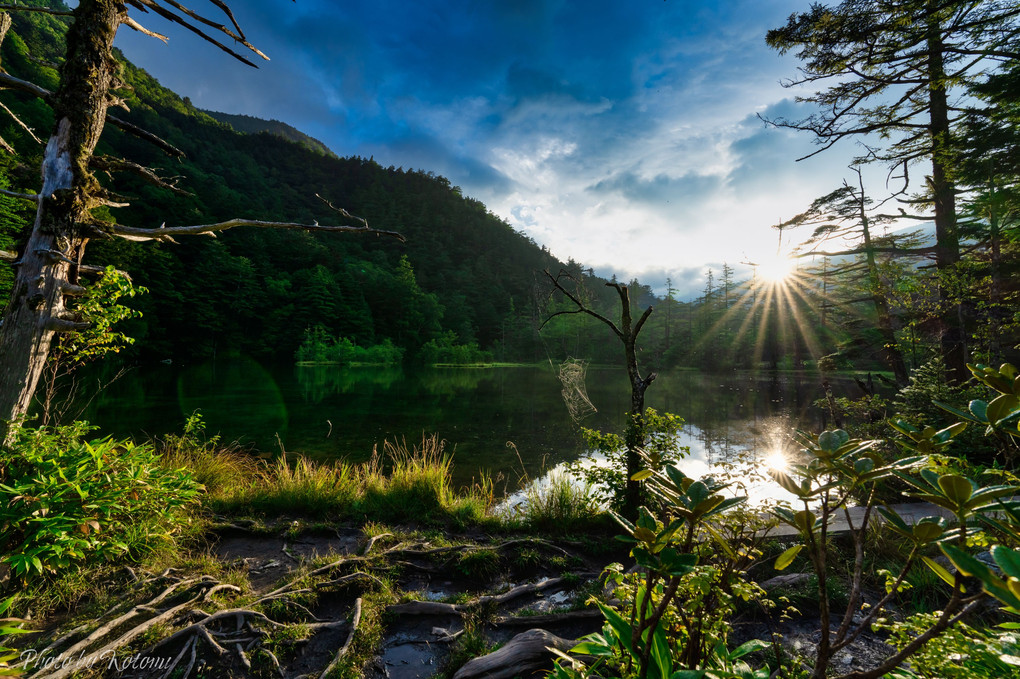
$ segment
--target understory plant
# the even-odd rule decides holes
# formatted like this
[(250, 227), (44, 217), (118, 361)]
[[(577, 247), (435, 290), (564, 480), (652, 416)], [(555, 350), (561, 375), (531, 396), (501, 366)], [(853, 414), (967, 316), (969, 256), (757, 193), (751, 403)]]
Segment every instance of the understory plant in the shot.
[(60, 428), (19, 429), (14, 442), (0, 451), (0, 558), (21, 580), (113, 559), (133, 551), (136, 555), (170, 539), (180, 526), (180, 510), (197, 498), (201, 488), (185, 470), (163, 468), (151, 447), (107, 438), (88, 440), (92, 428), (80, 422)]
[[(816, 435), (796, 432), (806, 463), (794, 466), (790, 472), (771, 471), (777, 482), (797, 498), (800, 509), (785, 507), (775, 510), (780, 521), (796, 529), (799, 540), (775, 561), (776, 570), (786, 569), (803, 551), (817, 577), (820, 639), (810, 659), (813, 679), (828, 677), (834, 655), (849, 646), (878, 622), (887, 623), (896, 635), (902, 623), (888, 623), (886, 617), (906, 587), (908, 574), (915, 568), (928, 568), (947, 584), (951, 592), (936, 615), (910, 619), (910, 635), (903, 636), (904, 642), (872, 669), (842, 675), (856, 679), (875, 679), (895, 670), (934, 639), (960, 622), (980, 604), (983, 594), (965, 590), (963, 572), (950, 573), (936, 558), (938, 546), (948, 553), (968, 554), (972, 546), (984, 544), (980, 520), (1000, 508), (1002, 499), (1020, 493), (1019, 487), (1005, 484), (980, 485), (972, 479), (936, 464), (953, 438), (967, 427), (963, 422), (937, 431), (931, 427), (920, 429), (900, 420), (892, 425), (903, 437), (896, 441), (910, 456), (888, 461), (875, 451), (878, 441), (853, 439), (841, 429)], [(904, 548), (899, 567), (882, 571), (884, 591), (870, 601), (865, 595), (866, 559), (869, 525), (877, 512), (883, 519), (880, 530), (889, 531)], [(911, 524), (889, 507), (881, 507), (875, 499), (877, 484), (895, 476), (911, 488), (910, 496), (941, 508), (949, 517), (928, 517)], [(831, 580), (837, 554), (829, 534), (830, 524), (840, 515), (848, 524), (854, 559), (848, 570), (849, 594), (844, 611), (833, 610)], [(862, 498), (863, 516), (856, 523), (848, 508), (852, 497)]]
[(725, 537), (717, 526), (725, 522), (725, 515), (747, 499), (725, 495), (728, 486), (711, 478), (696, 480), (685, 476), (676, 465), (666, 464), (657, 470), (650, 467), (637, 476), (644, 482), (649, 505), (641, 507), (635, 523), (613, 513), (626, 533), (619, 538), (632, 545), (631, 553), (639, 570), (627, 573), (619, 563), (606, 570), (607, 583), (617, 606), (596, 601), (606, 621), (602, 632), (587, 636), (570, 652), (593, 658), (586, 664), (562, 654), (552, 676), (566, 678), (613, 676), (662, 679), (764, 679), (770, 675), (767, 667), (753, 669), (742, 658), (769, 645), (765, 641), (753, 640), (729, 650), (729, 621), (741, 603), (762, 598), (765, 592), (744, 578), (744, 571), (760, 552), (754, 533)]
[[(679, 436), (685, 420), (671, 413), (658, 413), (654, 408), (646, 408), (641, 416), (628, 414), (627, 433), (625, 437), (615, 433), (583, 428), (581, 430), (586, 448), (594, 454), (599, 453), (605, 457), (605, 461), (592, 464), (589, 456), (568, 464), (567, 470), (600, 492), (600, 498), (616, 511), (623, 510), (627, 498), (628, 438), (640, 441), (639, 450), (647, 469), (658, 472), (689, 454), (689, 447), (679, 445)], [(645, 491), (641, 501), (647, 504), (649, 497)]]

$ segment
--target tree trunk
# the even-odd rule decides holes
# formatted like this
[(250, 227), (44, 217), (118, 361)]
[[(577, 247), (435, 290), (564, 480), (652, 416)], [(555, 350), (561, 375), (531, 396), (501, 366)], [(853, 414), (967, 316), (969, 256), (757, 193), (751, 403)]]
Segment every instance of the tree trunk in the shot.
[(4, 358), (0, 373), (0, 441), (9, 442), (18, 423), (27, 415), (55, 333), (80, 329), (66, 309), (64, 297), (76, 289), (79, 268), (90, 231), (90, 210), (100, 205), (98, 183), (87, 167), (104, 126), (111, 83), (117, 65), (112, 56), (113, 39), (126, 10), (123, 3), (116, 0), (80, 0), (67, 36), (67, 57), (61, 69), (61, 84), (51, 101), (57, 123), (45, 149), (39, 205), (31, 234), (20, 258), (10, 301), (0, 331), (0, 343)]
[(951, 143), (949, 111), (943, 53), (944, 49), (941, 33), (941, 25), (933, 2), (929, 2), (928, 34), (927, 43), (928, 53), (929, 109), (932, 174), (930, 180), (934, 212), (936, 239), (936, 269), (941, 278), (939, 285), (941, 316), (941, 352), (946, 368), (947, 382), (959, 384), (967, 379), (965, 339), (959, 300), (953, 301), (951, 292), (946, 290), (947, 278), (953, 276), (960, 256), (954, 183), (949, 175), (948, 168), (951, 161)]

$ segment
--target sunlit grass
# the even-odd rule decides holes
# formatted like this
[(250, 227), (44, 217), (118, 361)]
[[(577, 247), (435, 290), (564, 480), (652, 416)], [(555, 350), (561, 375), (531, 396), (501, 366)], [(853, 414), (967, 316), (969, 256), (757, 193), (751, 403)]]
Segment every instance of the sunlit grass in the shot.
[(450, 478), (452, 459), (441, 438), (424, 437), (420, 444), (410, 447), (405, 443), (384, 443), (384, 455), (374, 455), (368, 463), (354, 464), (341, 461), (317, 462), (292, 453), (269, 464), (233, 451), (216, 451), (199, 444), (189, 451), (186, 446), (165, 456), (165, 464), (193, 469), (197, 477), (210, 481), (204, 499), (206, 505), (219, 514), (264, 517), (306, 517), (320, 519), (366, 519), (389, 522), (438, 523), (451, 522), (460, 526), (473, 525), (490, 520), (494, 503), (493, 484), (487, 478), (468, 489), (455, 489)]

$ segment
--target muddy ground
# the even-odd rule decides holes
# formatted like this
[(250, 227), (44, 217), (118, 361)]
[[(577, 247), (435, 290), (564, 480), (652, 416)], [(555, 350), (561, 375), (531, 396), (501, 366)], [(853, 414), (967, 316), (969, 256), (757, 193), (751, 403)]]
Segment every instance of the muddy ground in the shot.
[[(606, 535), (593, 540), (545, 539), (523, 536), (454, 535), (401, 530), (370, 537), (358, 526), (303, 531), (254, 529), (224, 524), (208, 537), (208, 551), (224, 568), (215, 576), (184, 572), (134, 573), (125, 581), (123, 601), (78, 630), (57, 629), (19, 644), (24, 648), (51, 644), (49, 665), (39, 662), (29, 668), (38, 679), (93, 675), (155, 679), (187, 679), (211, 677), (320, 677), (330, 667), (330, 676), (364, 676), (373, 679), (420, 679), (450, 675), (471, 656), (483, 655), (531, 630), (542, 629), (554, 636), (540, 639), (574, 640), (603, 628), (598, 610), (584, 602), (601, 592), (600, 573), (609, 562), (629, 563), (625, 546)], [(777, 625), (767, 616), (748, 611), (733, 620), (733, 643), (780, 633), (787, 652), (808, 657), (818, 639), (817, 617), (807, 610), (803, 616)], [(835, 658), (834, 668), (841, 673), (873, 667), (890, 651), (877, 636), (866, 634)], [(87, 668), (81, 659), (117, 657), (121, 664), (100, 661)], [(544, 653), (535, 667), (551, 668), (550, 654)], [(508, 676), (529, 674), (519, 665)], [(151, 658), (153, 666), (143, 667), (140, 659)]]

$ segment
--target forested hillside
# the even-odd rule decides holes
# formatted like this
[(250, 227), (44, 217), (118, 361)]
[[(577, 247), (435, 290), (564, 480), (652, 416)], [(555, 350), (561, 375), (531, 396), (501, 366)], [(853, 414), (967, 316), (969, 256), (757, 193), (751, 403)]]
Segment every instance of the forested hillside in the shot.
[[(366, 219), (373, 228), (400, 231), (408, 242), (354, 235), (239, 229), (214, 238), (185, 239), (180, 244), (95, 242), (90, 249), (90, 263), (113, 264), (131, 273), (135, 283), (151, 291), (133, 302), (144, 314), (129, 328), (143, 357), (185, 359), (227, 352), (291, 359), (307, 328), (321, 326), (329, 333), (366, 345), (389, 339), (412, 355), (427, 340), (506, 347), (499, 355), (533, 355), (538, 326), (511, 319), (536, 318), (536, 272), (561, 266), (551, 255), (441, 177), (425, 171), (380, 166), (371, 159), (335, 157), (308, 143), (291, 141), (276, 134), (241, 134), (191, 105), (128, 63), (121, 73), (123, 97), (131, 111), (115, 114), (156, 134), (185, 153), (184, 159), (173, 159), (147, 143), (110, 129), (99, 146), (100, 154), (118, 155), (169, 176), (181, 176), (177, 186), (190, 195), (175, 194), (120, 173), (114, 190), (132, 204), (110, 213), (120, 223), (143, 227), (197, 224), (238, 218), (330, 224), (350, 222), (324, 204), (315, 194)], [(54, 87), (62, 17), (15, 12), (14, 26), (2, 46), (3, 67)], [(29, 210), (6, 198), (1, 208), (12, 215), (0, 225), (0, 249), (14, 250), (29, 221)], [(51, 125), (45, 105), (10, 93), (11, 107), (42, 137)], [(7, 155), (1, 162), (10, 186), (26, 190), (36, 184), (34, 157), (17, 166)], [(0, 136), (20, 150), (33, 148), (30, 136), (7, 117)], [(11, 268), (0, 263), (0, 292), (6, 300)]]
[[(227, 113), (206, 110), (202, 111), (219, 122), (225, 123), (237, 131), (248, 134), (256, 134), (265, 133), (282, 137), (298, 143), (314, 151), (330, 156), (337, 156), (324, 143), (283, 122), (276, 120), (265, 120), (248, 115)], [(187, 105), (190, 100), (186, 97), (184, 100)]]

